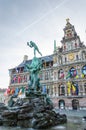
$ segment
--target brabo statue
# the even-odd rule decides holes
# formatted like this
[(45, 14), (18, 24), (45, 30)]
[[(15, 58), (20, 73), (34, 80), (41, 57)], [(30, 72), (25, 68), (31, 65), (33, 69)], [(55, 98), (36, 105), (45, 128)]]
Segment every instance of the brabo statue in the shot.
[(42, 57), (42, 55), (37, 46), (33, 41), (31, 41), (29, 42), (31, 43), (27, 42), (27, 45), (32, 48), (33, 46), (34, 50), (34, 57), (36, 57), (36, 50)]
[(30, 73), (30, 75), (28, 85), (28, 90), (26, 90), (26, 96), (29, 95), (27, 96), (31, 96), (35, 94), (35, 95), (39, 93), (41, 90), (40, 79), (38, 75), (40, 70), (41, 70), (42, 66), (42, 61), (36, 57), (36, 51), (41, 55), (42, 55), (37, 46), (34, 42), (30, 41), (30, 42), (31, 43), (27, 42), (27, 46), (28, 44), (31, 48), (34, 47), (34, 59), (33, 57), (32, 61), (30, 65), (28, 64), (26, 64), (26, 67)]

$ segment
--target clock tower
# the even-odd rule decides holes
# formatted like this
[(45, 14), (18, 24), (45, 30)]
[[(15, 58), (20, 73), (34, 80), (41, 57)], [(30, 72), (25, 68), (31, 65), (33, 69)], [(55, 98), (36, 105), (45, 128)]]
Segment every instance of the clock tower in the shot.
[(63, 29), (64, 31), (64, 36), (61, 42), (62, 42), (62, 45), (63, 51), (70, 51), (76, 49), (78, 47), (79, 48), (81, 44), (81, 43), (80, 39), (75, 30), (74, 26), (70, 24), (69, 19), (66, 19), (67, 22), (65, 28)]
[(64, 37), (63, 37), (61, 42), (62, 44), (62, 50), (64, 54), (63, 59), (67, 59), (68, 62), (76, 60), (77, 59), (75, 58), (80, 59), (80, 57), (78, 51), (82, 45), (83, 43), (82, 44), (79, 36), (78, 36), (73, 25), (69, 22), (69, 18), (67, 19), (66, 20), (66, 25), (64, 29), (63, 28), (64, 32)]

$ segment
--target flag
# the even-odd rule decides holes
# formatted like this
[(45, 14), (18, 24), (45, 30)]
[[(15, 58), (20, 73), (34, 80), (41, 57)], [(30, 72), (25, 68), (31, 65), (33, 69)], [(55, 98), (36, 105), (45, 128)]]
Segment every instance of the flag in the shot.
[(68, 81), (67, 84), (67, 91), (69, 95), (71, 92), (71, 82)]
[(11, 96), (13, 94), (14, 94), (15, 91), (13, 87), (10, 91)]
[(66, 79), (70, 78), (71, 76), (70, 71), (69, 71), (66, 77)]
[(4, 91), (4, 96), (7, 96), (8, 95), (7, 90), (7, 88), (5, 92)]
[(78, 83), (76, 83), (76, 95), (78, 95), (79, 91), (78, 87)]
[(25, 89), (24, 87), (21, 87), (18, 94), (19, 95), (23, 94)]
[(18, 77), (18, 83), (22, 82), (21, 81), (21, 77), (19, 75)]
[(72, 83), (72, 92), (75, 93), (76, 92), (76, 88)]
[(84, 74), (82, 74), (81, 77), (84, 78)]
[(7, 90), (7, 94), (10, 94), (11, 89), (9, 87)]
[(13, 97), (17, 97), (19, 92), (19, 88), (16, 88), (15, 91), (14, 95), (13, 96)]
[(47, 86), (43, 86), (43, 88), (42, 92), (45, 94), (47, 92), (46, 87)]
[(79, 77), (77, 74), (75, 78), (78, 79)]

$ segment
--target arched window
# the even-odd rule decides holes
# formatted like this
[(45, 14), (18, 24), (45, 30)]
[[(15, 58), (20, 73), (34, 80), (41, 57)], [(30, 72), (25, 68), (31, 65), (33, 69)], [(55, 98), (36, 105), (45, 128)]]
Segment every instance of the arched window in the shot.
[(76, 69), (73, 67), (68, 71), (67, 77), (66, 75), (67, 80), (68, 78), (72, 78), (76, 77), (77, 73)]
[(47, 86), (47, 93), (49, 96), (49, 90), (50, 92), (49, 86)]
[(73, 49), (73, 42), (71, 42), (71, 49)]
[(49, 78), (49, 72), (47, 70), (45, 73), (45, 80), (48, 80)]
[(67, 62), (67, 58), (65, 56), (65, 64)]
[(63, 85), (61, 85), (61, 95), (64, 95), (65, 97), (65, 86)]
[(65, 102), (62, 98), (61, 100), (59, 100), (58, 104), (59, 102), (59, 108), (61, 109), (65, 109)]
[(68, 50), (71, 50), (71, 43), (69, 43), (68, 46)]
[(59, 86), (59, 90), (58, 93), (59, 91), (59, 96), (64, 96), (65, 94), (65, 86), (63, 84)]
[(82, 71), (83, 77), (86, 77), (86, 64), (84, 67), (83, 65)]
[(75, 77), (77, 74), (77, 72), (75, 68), (73, 67), (70, 69), (71, 77)]
[(82, 57), (83, 61), (85, 58), (85, 54), (86, 52), (84, 51), (82, 51)]
[(75, 48), (77, 48), (77, 43), (75, 43)]
[(76, 56), (76, 60), (79, 60), (79, 56), (77, 54)]
[(73, 99), (72, 102), (72, 107), (75, 111), (76, 110), (79, 108), (79, 100), (75, 99)]
[(58, 72), (58, 79), (64, 79), (64, 72), (61, 68)]
[(54, 75), (54, 80), (58, 79), (57, 78), (57, 72), (55, 70)]
[(61, 56), (57, 57), (59, 58), (59, 64), (62, 64), (62, 57)]
[(86, 94), (86, 84), (85, 82), (84, 86), (85, 96)]
[(66, 45), (64, 43), (64, 50), (66, 50)]

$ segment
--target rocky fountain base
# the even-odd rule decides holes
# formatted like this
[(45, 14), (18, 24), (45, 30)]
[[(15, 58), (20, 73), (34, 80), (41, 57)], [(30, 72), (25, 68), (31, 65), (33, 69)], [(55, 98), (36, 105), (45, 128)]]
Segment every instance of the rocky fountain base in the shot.
[(34, 97), (36, 98), (30, 98), (18, 99), (15, 103), (14, 102), (12, 107), (7, 107), (3, 105), (5, 104), (1, 104), (0, 107), (0, 112), (1, 110), (0, 117), (0, 125), (7, 126), (16, 126), (28, 128), (41, 129), (45, 129), (49, 127), (55, 126), (59, 124), (65, 123), (67, 122), (67, 118), (66, 115), (60, 115), (60, 114), (55, 112), (52, 105), (48, 103), (50, 103), (47, 99), (47, 103), (43, 97), (36, 97), (38, 98)]

